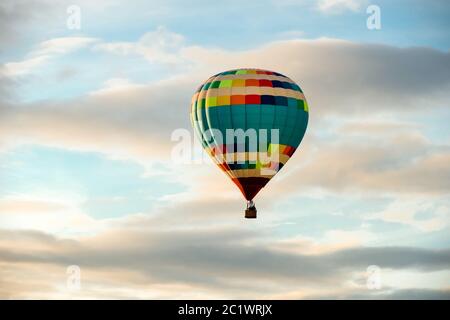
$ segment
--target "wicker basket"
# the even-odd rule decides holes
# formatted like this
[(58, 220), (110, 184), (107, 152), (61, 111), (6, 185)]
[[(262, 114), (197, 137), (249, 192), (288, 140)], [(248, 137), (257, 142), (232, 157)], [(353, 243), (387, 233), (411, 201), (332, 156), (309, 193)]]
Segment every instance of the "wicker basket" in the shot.
[(245, 210), (245, 218), (252, 219), (258, 218), (257, 217), (257, 212), (256, 208), (252, 207), (254, 208), (249, 208)]

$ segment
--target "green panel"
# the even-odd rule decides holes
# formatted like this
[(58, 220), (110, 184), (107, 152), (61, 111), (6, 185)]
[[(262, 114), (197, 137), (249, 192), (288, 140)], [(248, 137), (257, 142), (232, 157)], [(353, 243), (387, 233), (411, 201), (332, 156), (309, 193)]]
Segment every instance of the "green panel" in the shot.
[(287, 106), (276, 106), (274, 107), (275, 113), (274, 124), (274, 128), (278, 128), (280, 129), (283, 127), (285, 122), (287, 118)]
[[(256, 136), (258, 136), (258, 130), (260, 126), (260, 117), (261, 109), (260, 105), (255, 105), (251, 104), (253, 105), (245, 105), (246, 115), (245, 113), (246, 122), (245, 131), (249, 130), (247, 129), (252, 129), (256, 130)], [(256, 152), (257, 150), (257, 141), (255, 145), (251, 144), (250, 143), (250, 137), (246, 138), (245, 152)]]
[(206, 100), (206, 106), (207, 108), (212, 107), (218, 106), (217, 105), (217, 97), (207, 97)]
[(297, 107), (298, 103), (297, 102), (298, 99), (294, 98), (288, 98), (288, 106), (291, 107)]
[(204, 140), (201, 132), (199, 120), (197, 116), (197, 100), (193, 105), (192, 103), (191, 115), (191, 119), (193, 128), (196, 135), (201, 142), (203, 147), (206, 147), (207, 145)]
[[(221, 129), (221, 125), (220, 118), (218, 114), (218, 109), (220, 109), (216, 107), (214, 108), (205, 108), (206, 112), (207, 121), (208, 125), (208, 130), (209, 128), (214, 129)], [(217, 147), (221, 147), (220, 146), (223, 142), (224, 138), (216, 137), (215, 136), (215, 141), (214, 145)], [(223, 136), (223, 131), (222, 134)]]
[(207, 145), (210, 149), (213, 144), (209, 142), (206, 141), (204, 137), (204, 133), (209, 127), (206, 114), (206, 108), (198, 108), (197, 106), (196, 113), (197, 119), (199, 120), (198, 123), (199, 131), (201, 132), (202, 138), (202, 144)]
[(281, 136), (281, 140), (287, 142), (282, 144), (290, 145), (289, 144), (290, 140), (292, 135), (293, 135), (295, 125), (296, 125), (298, 110), (296, 106), (294, 107), (288, 106), (287, 109), (288, 113), (287, 114), (287, 119), (285, 123), (285, 128)]
[(232, 80), (221, 80), (220, 83), (219, 88), (230, 88), (232, 85)]
[(258, 105), (246, 105), (246, 129), (252, 128), (256, 130), (260, 129), (260, 123), (261, 107)]
[(210, 86), (210, 88), (219, 88), (220, 84), (220, 81), (213, 81)]
[(307, 127), (309, 114), (306, 112), (302, 110), (298, 110), (297, 119), (297, 120), (294, 132), (288, 144), (294, 147), (298, 147), (298, 146), (303, 138), (304, 135)]
[(221, 106), (214, 109), (217, 109), (217, 112), (220, 119), (220, 123), (221, 127), (220, 128), (222, 132), (225, 132), (226, 129), (233, 129), (233, 127), (230, 110), (231, 106)]
[(233, 124), (236, 129), (238, 128), (245, 129), (246, 125), (245, 112), (245, 105), (234, 105), (230, 107), (232, 119)]
[(296, 132), (299, 128), (298, 119), (299, 121), (299, 114), (303, 111), (299, 110), (295, 105), (294, 107), (290, 107), (290, 109), (293, 112), (289, 111), (289, 112), (293, 113), (287, 123), (288, 126), (291, 126), (292, 129), (288, 137), (287, 142), (286, 144), (290, 146), (296, 147), (295, 143), (293, 142), (296, 134)]
[(275, 107), (276, 106), (270, 105), (261, 105), (261, 127), (264, 128), (269, 129), (273, 128), (274, 123)]

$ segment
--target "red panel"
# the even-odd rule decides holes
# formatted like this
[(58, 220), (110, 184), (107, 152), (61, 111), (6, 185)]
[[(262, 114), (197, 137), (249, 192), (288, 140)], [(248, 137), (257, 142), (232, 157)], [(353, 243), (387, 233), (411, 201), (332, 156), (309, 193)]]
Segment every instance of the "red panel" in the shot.
[(283, 154), (290, 156), (292, 156), (295, 151), (295, 148), (291, 146), (287, 146), (283, 152)]
[(234, 105), (245, 104), (245, 95), (232, 95), (231, 98), (231, 105)]
[(285, 154), (289, 156), (292, 152), (292, 149), (294, 149), (290, 146), (287, 146), (284, 151), (284, 155)]
[(291, 147), (290, 153), (289, 156), (291, 157), (294, 153), (296, 149), (297, 148)]
[(259, 87), (259, 80), (255, 79), (246, 79), (245, 81), (245, 85), (246, 87), (250, 86), (254, 86)]
[(272, 82), (270, 80), (262, 79), (260, 80), (259, 81), (259, 86), (262, 87), (272, 87)]
[(227, 163), (223, 162), (225, 163), (218, 164), (218, 165), (221, 170), (227, 172), (225, 171), (229, 171), (229, 167), (228, 167)]
[(258, 95), (246, 95), (245, 98), (245, 104), (261, 104), (261, 97)]
[(270, 179), (269, 178), (259, 177), (251, 177), (247, 178), (236, 178), (231, 180), (239, 187), (246, 200), (252, 200), (261, 189), (267, 184)]

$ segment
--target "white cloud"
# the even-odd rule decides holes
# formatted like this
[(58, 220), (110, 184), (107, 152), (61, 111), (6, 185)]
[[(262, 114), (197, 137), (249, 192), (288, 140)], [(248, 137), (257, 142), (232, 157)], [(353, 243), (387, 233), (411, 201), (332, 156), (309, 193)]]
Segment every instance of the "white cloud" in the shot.
[[(412, 226), (423, 232), (430, 232), (445, 229), (450, 223), (450, 204), (446, 202), (439, 201), (439, 198), (424, 198), (416, 197), (415, 199), (400, 197), (388, 205), (385, 209), (380, 212), (368, 215), (368, 219), (380, 219), (387, 222), (400, 223)], [(427, 218), (421, 218), (417, 216), (422, 213), (427, 215)], [(440, 202), (442, 204), (436, 204)]]
[(122, 42), (100, 43), (95, 46), (95, 50), (97, 50), (126, 56), (131, 54), (140, 55), (152, 63), (157, 63), (173, 65), (182, 63), (183, 59), (180, 55), (180, 51), (184, 44), (184, 38), (181, 34), (174, 33), (168, 30), (163, 26), (159, 26), (155, 31), (150, 31), (145, 34), (136, 42)]
[[(389, 294), (406, 294), (401, 288), (416, 289), (431, 280), (431, 293), (441, 297), (449, 294), (438, 281), (448, 278), (449, 250), (432, 250), (417, 248), (378, 247), (366, 248), (377, 237), (367, 229), (340, 230), (333, 227), (318, 237), (281, 237), (273, 228), (282, 219), (273, 212), (273, 198), (279, 195), (305, 195), (306, 188), (318, 188), (334, 193), (407, 194), (370, 218), (405, 224), (426, 232), (439, 230), (448, 224), (448, 206), (433, 207), (435, 193), (445, 198), (449, 190), (448, 146), (437, 145), (423, 135), (424, 123), (402, 121), (405, 114), (423, 115), (448, 106), (450, 79), (445, 67), (449, 64), (449, 53), (425, 48), (400, 48), (328, 39), (273, 42), (252, 50), (236, 51), (187, 45), (182, 36), (160, 27), (134, 42), (99, 43), (95, 48), (128, 59), (130, 55), (140, 55), (152, 63), (172, 66), (186, 63), (190, 71), (176, 77), (150, 83), (135, 83), (126, 78), (111, 78), (101, 88), (87, 96), (64, 101), (47, 101), (33, 104), (5, 103), (0, 104), (0, 146), (13, 148), (26, 142), (82, 151), (93, 151), (147, 165), (153, 161), (167, 161), (171, 152), (170, 134), (174, 128), (189, 127), (189, 98), (200, 82), (215, 72), (242, 66), (259, 67), (280, 71), (300, 82), (311, 105), (311, 122), (304, 145), (270, 187), (272, 197), (261, 198), (266, 213), (252, 224), (242, 224), (242, 204), (239, 193), (223, 174), (214, 168), (169, 166), (168, 178), (177, 179), (188, 186), (188, 190), (160, 198), (155, 210), (110, 220), (94, 219), (81, 210), (83, 200), (71, 195), (29, 195), (0, 198), (0, 226), (14, 230), (0, 230), (0, 297), (39, 298), (81, 297), (128, 298), (241, 298), (306, 297), (329, 294), (334, 297), (356, 294), (367, 296), (355, 283), (368, 265), (374, 262), (391, 271)], [(96, 43), (96, 39), (71, 37), (44, 41), (22, 61), (7, 63), (3, 72), (11, 77), (29, 74), (52, 59)], [(81, 264), (83, 275), (83, 291), (78, 294), (68, 293), (65, 287), (66, 265)], [(323, 12), (359, 11), (360, 1), (320, 1)], [(417, 215), (420, 209), (433, 215), (421, 220)], [(421, 193), (423, 201), (403, 201)], [(411, 276), (420, 278), (410, 286), (404, 284)], [(406, 270), (410, 272), (400, 282), (396, 276)]]
[(18, 62), (9, 62), (2, 65), (0, 69), (2, 76), (12, 77), (23, 76), (33, 72), (33, 71), (42, 66), (50, 60), (62, 55), (78, 50), (96, 42), (96, 38), (82, 37), (65, 37), (61, 38), (56, 38), (42, 42), (28, 54), (26, 59)]
[[(239, 228), (198, 228), (194, 230), (183, 230), (159, 231), (143, 226), (137, 230), (123, 228), (76, 240), (58, 238), (37, 232), (0, 230), (0, 256), (3, 262), (2, 272), (25, 275), (35, 270), (44, 270), (20, 285), (12, 277), (1, 277), (3, 294), (28, 298), (39, 292), (41, 297), (59, 297), (68, 295), (64, 288), (66, 266), (73, 264), (80, 265), (82, 272), (82, 290), (77, 297), (135, 297), (140, 296), (158, 298), (166, 297), (175, 298), (183, 297), (178, 290), (182, 288), (197, 293), (198, 297), (219, 298), (270, 298), (276, 296), (293, 296), (300, 290), (306, 295), (313, 295), (319, 286), (323, 295), (330, 290), (336, 296), (358, 292), (359, 287), (354, 285), (355, 278), (375, 261), (384, 269), (398, 271), (408, 269), (422, 279), (422, 283), (428, 278), (434, 281), (432, 288), (445, 289), (441, 283), (435, 283), (439, 276), (428, 277), (429, 272), (441, 272), (445, 277), (449, 262), (448, 250), (431, 250), (416, 248), (381, 247), (344, 249), (316, 255), (283, 252), (266, 247), (267, 242), (257, 241), (264, 238), (264, 234)], [(20, 245), (20, 250), (16, 250), (11, 240)], [(390, 288), (394, 291), (402, 288), (402, 283), (397, 283), (400, 287)], [(123, 290), (117, 290), (118, 282)], [(46, 284), (39, 287), (38, 283)]]
[(9, 77), (21, 76), (29, 73), (33, 70), (47, 62), (49, 58), (48, 56), (37, 56), (17, 62), (10, 62), (5, 64), (1, 66), (1, 71), (2, 75)]
[(134, 83), (129, 80), (130, 79), (122, 78), (112, 78), (110, 79), (109, 79), (103, 83), (103, 87), (90, 93), (92, 95), (104, 95), (110, 93), (114, 94), (116, 92), (126, 92), (130, 90), (142, 88), (145, 88), (145, 85)]
[[(189, 107), (191, 96), (198, 84), (214, 72), (238, 66), (256, 66), (281, 71), (301, 84), (311, 107), (309, 127), (305, 139), (296, 155), (269, 185), (278, 184), (272, 191), (288, 186), (294, 192), (317, 188), (337, 192), (354, 192), (358, 190), (412, 193), (445, 193), (449, 190), (447, 175), (448, 146), (436, 145), (421, 134), (425, 124), (418, 122), (399, 122), (407, 112), (419, 115), (443, 108), (448, 100), (449, 76), (441, 66), (449, 63), (450, 54), (429, 49), (413, 48), (402, 49), (388, 46), (359, 44), (328, 39), (275, 42), (253, 50), (232, 52), (185, 45), (179, 52), (181, 58), (191, 61), (192, 71), (175, 77), (150, 83), (133, 83), (127, 79), (115, 78), (108, 80), (101, 89), (88, 96), (62, 102), (47, 101), (30, 105), (14, 104), (0, 106), (0, 145), (13, 147), (22, 143), (31, 143), (61, 147), (73, 150), (100, 152), (115, 158), (130, 159), (149, 167), (156, 161), (169, 161), (173, 144), (170, 140), (171, 132), (178, 128), (190, 128)], [(64, 41), (46, 42), (40, 50), (44, 52), (62, 52), (58, 48)], [(159, 29), (142, 38), (155, 39), (168, 32)], [(164, 36), (155, 44), (159, 47), (169, 46)], [(176, 45), (180, 39), (174, 35)], [(86, 41), (74, 41), (80, 45)], [(297, 176), (302, 176), (300, 185)], [(194, 179), (183, 179), (189, 183)]]
[(98, 221), (83, 212), (80, 208), (82, 204), (82, 200), (77, 196), (65, 194), (62, 192), (57, 193), (53, 192), (52, 195), (34, 194), (7, 196), (0, 199), (0, 222), (1, 228), (16, 230), (33, 230), (68, 236), (98, 232), (105, 229), (106, 224), (102, 221)]
[(89, 37), (62, 37), (60, 38), (56, 38), (41, 42), (36, 49), (35, 49), (29, 54), (34, 56), (51, 55), (63, 55), (85, 47), (96, 42), (97, 39)]
[(369, 245), (376, 237), (376, 235), (364, 229), (356, 230), (343, 230), (331, 229), (326, 231), (323, 236), (314, 238), (302, 236), (293, 237), (275, 242), (273, 246), (275, 249), (285, 252), (300, 253), (304, 254), (317, 255), (324, 254), (340, 250), (365, 246)]
[(363, 0), (319, 0), (317, 5), (319, 10), (328, 13), (341, 13), (341, 12), (349, 10), (354, 12), (359, 10), (363, 6), (362, 5), (367, 3), (367, 1)]

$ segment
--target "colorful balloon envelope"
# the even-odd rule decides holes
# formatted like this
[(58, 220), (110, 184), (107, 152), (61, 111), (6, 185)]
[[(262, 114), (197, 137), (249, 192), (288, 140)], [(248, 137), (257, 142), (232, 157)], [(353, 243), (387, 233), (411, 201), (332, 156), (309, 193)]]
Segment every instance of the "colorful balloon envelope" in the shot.
[(256, 210), (253, 204), (254, 197), (287, 162), (301, 143), (308, 124), (308, 105), (302, 90), (295, 82), (280, 73), (258, 69), (236, 69), (217, 74), (211, 77), (202, 84), (195, 93), (192, 99), (191, 110), (191, 120), (194, 130), (198, 136), (205, 150), (237, 186), (241, 191), (247, 201), (246, 217), (256, 218)]

